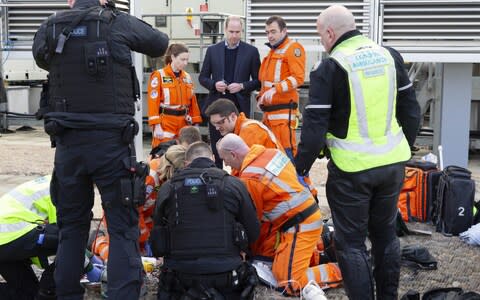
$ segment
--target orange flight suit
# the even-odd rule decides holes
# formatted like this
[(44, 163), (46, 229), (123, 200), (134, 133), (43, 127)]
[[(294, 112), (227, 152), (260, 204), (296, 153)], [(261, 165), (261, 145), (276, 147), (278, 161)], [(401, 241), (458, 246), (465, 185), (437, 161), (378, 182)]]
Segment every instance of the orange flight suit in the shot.
[(305, 52), (302, 45), (287, 38), (277, 47), (271, 49), (267, 56), (264, 57), (259, 72), (259, 79), (261, 82), (261, 89), (259, 95), (260, 96), (274, 86), (277, 92), (273, 95), (271, 103), (265, 103), (262, 109), (264, 111), (263, 122), (274, 132), (284, 149), (288, 152), (290, 148), (294, 158), (297, 146), (295, 134), (295, 129), (297, 125), (297, 120), (299, 95), (296, 89), (304, 83), (305, 71)]
[(322, 232), (323, 224), (320, 211), (309, 190), (298, 182), (295, 168), (287, 156), (281, 151), (277, 149), (268, 149), (260, 145), (253, 145), (243, 161), (240, 172), (240, 178), (245, 184), (256, 206), (257, 214), (261, 222), (260, 236), (252, 246), (253, 255), (265, 256), (273, 259), (272, 271), (278, 282), (279, 286), (284, 288), (290, 294), (298, 294), (301, 287), (305, 286), (310, 280), (315, 280), (322, 287), (335, 287), (343, 280), (337, 264), (333, 263), (324, 264), (310, 267), (310, 262)]
[[(278, 149), (284, 151), (283, 147), (279, 142), (276, 137), (270, 129), (263, 124), (255, 120), (246, 118), (245, 113), (240, 113), (237, 119), (233, 133), (241, 137), (250, 148), (254, 144), (261, 145), (267, 148), (271, 148)], [(312, 194), (316, 199), (318, 192), (308, 176), (303, 177), (305, 181), (309, 186), (309, 188)], [(239, 171), (233, 168), (230, 175), (238, 177), (239, 175)]]
[(148, 86), (148, 124), (153, 128), (155, 124), (160, 124), (164, 132), (163, 138), (159, 139), (154, 137), (152, 140), (152, 149), (161, 143), (178, 137), (179, 130), (187, 125), (198, 124), (202, 122), (201, 114), (194, 91), (193, 81), (188, 73), (182, 70), (177, 78), (170, 64), (162, 69), (154, 71), (151, 75)]

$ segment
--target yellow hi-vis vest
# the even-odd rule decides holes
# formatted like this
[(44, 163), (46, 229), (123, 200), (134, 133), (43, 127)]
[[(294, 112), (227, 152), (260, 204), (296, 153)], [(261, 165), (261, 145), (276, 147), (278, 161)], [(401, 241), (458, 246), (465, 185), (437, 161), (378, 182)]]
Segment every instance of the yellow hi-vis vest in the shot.
[(47, 175), (22, 184), (0, 197), (0, 245), (6, 244), (24, 235), (46, 220), (50, 223), (56, 223), (56, 210), (50, 198), (50, 183), (51, 175)]
[(408, 160), (411, 155), (410, 148), (402, 130), (396, 119), (396, 73), (394, 60), (387, 49), (379, 46), (367, 38), (360, 35), (346, 40), (335, 47), (330, 56), (347, 72), (350, 94), (350, 101), (351, 109), (347, 134), (345, 139), (336, 138), (332, 133), (327, 133), (327, 144), (334, 162), (339, 169), (346, 172), (356, 172)]

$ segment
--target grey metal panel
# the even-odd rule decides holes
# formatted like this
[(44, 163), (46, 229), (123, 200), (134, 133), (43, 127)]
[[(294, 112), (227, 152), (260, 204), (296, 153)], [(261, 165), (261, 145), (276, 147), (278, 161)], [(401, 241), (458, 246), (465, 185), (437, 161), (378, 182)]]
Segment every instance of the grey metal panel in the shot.
[(281, 0), (247, 0), (247, 12), (246, 17), (247, 21), (246, 28), (246, 34), (247, 40), (265, 39), (265, 20), (272, 15), (280, 15), (286, 20), (288, 28), (289, 37), (296, 39), (319, 39), (316, 29), (316, 20), (319, 13), (332, 4), (342, 4), (349, 8), (353, 13), (359, 30), (368, 36), (371, 30), (370, 17), (370, 11), (371, 5), (370, 1), (364, 0), (336, 1), (308, 0), (299, 1)]
[(389, 0), (380, 0), (380, 25), (377, 30), (379, 39), (382, 45), (392, 46), (403, 53), (447, 53), (458, 53), (463, 55), (458, 57), (455, 61), (464, 62), (471, 61), (470, 54), (479, 54), (480, 40), (479, 36), (480, 28), (480, 0), (460, 1), (445, 1), (439, 0), (434, 1), (422, 0), (411, 1)]

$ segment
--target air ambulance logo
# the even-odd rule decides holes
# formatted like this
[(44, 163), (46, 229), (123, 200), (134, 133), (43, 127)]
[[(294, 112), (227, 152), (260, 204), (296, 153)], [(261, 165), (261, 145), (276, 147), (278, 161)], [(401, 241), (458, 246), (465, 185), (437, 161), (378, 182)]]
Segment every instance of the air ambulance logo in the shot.
[(152, 88), (156, 88), (157, 87), (159, 82), (158, 77), (154, 77), (151, 81), (151, 86)]
[(158, 96), (158, 92), (156, 90), (152, 90), (154, 91), (151, 91), (150, 96), (151, 99), (156, 99)]

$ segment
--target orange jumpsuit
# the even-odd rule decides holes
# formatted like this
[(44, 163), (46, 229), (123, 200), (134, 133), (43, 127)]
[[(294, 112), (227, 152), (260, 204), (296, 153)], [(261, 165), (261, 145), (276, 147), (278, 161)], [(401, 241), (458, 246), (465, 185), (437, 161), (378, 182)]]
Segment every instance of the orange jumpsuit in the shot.
[(155, 71), (151, 74), (148, 86), (148, 124), (152, 127), (157, 124), (160, 124), (164, 132), (163, 138), (159, 139), (154, 137), (152, 140), (152, 149), (161, 143), (178, 137), (179, 130), (187, 125), (198, 124), (202, 122), (200, 111), (194, 91), (194, 86), (190, 75), (182, 70), (177, 78), (170, 64), (163, 68)]
[[(282, 146), (277, 139), (275, 135), (270, 129), (263, 124), (255, 120), (246, 118), (245, 113), (240, 113), (237, 119), (233, 133), (240, 136), (250, 148), (254, 144), (262, 145), (267, 148), (271, 148), (278, 149), (284, 151)], [(310, 190), (315, 197), (317, 197), (318, 193), (316, 189), (307, 175), (304, 179), (309, 186)], [(239, 176), (238, 170), (232, 169), (231, 174), (233, 176)]]
[[(268, 149), (259, 145), (254, 145), (244, 159), (240, 172), (240, 178), (245, 184), (256, 206), (258, 217), (261, 221), (261, 227), (260, 236), (252, 247), (253, 255), (265, 256), (273, 259), (272, 271), (278, 282), (289, 294), (298, 294), (299, 290), (311, 280), (315, 280), (322, 287), (333, 287), (338, 285), (342, 279), (338, 266), (334, 263), (323, 264), (310, 267), (310, 262), (322, 232), (323, 224), (320, 211), (309, 190), (298, 182), (294, 166), (282, 151), (275, 149)], [(294, 221), (302, 212), (306, 215), (302, 220)]]
[(296, 141), (295, 132), (298, 109), (299, 95), (296, 89), (304, 83), (305, 71), (305, 51), (301, 44), (291, 41), (288, 37), (277, 47), (271, 49), (267, 56), (264, 57), (259, 72), (259, 79), (261, 82), (260, 96), (272, 87), (276, 88), (276, 92), (272, 98), (271, 103), (265, 103), (262, 109), (264, 112), (263, 122), (273, 131), (284, 148), (288, 152), (292, 152), (293, 158), (296, 154)]

